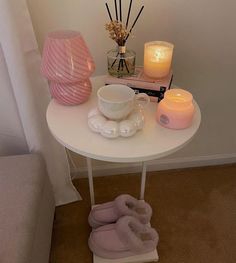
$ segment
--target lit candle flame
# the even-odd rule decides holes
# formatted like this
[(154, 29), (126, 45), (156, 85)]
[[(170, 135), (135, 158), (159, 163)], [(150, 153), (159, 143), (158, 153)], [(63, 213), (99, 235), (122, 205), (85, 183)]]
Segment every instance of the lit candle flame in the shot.
[(156, 61), (158, 61), (158, 62), (165, 57), (165, 55), (163, 51), (158, 49), (157, 49), (154, 54)]

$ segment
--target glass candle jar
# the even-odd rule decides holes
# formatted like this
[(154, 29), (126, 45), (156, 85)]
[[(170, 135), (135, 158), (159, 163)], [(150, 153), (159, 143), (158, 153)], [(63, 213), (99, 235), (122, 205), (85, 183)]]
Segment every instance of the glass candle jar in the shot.
[(154, 42), (149, 42), (145, 44), (144, 57), (144, 73), (149, 77), (156, 79), (160, 79), (164, 78), (169, 74), (171, 67), (173, 53), (174, 45), (170, 43), (161, 41), (152, 41)]
[(174, 129), (183, 129), (187, 128), (192, 125), (192, 120), (194, 115), (194, 111), (193, 98), (191, 93), (182, 89), (173, 89), (165, 92), (164, 99), (158, 104), (156, 117), (158, 122), (163, 126), (167, 128)]

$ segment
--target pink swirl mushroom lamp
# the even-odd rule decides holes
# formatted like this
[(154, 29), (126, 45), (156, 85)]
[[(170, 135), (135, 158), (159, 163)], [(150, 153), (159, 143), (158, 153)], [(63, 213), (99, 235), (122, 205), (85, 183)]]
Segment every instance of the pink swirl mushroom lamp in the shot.
[(59, 103), (65, 105), (77, 105), (86, 101), (91, 94), (92, 86), (89, 78), (95, 69), (94, 61), (84, 40), (80, 33), (75, 31), (56, 31), (48, 34), (44, 45), (41, 69), (42, 73), (50, 82), (50, 92), (53, 98)]

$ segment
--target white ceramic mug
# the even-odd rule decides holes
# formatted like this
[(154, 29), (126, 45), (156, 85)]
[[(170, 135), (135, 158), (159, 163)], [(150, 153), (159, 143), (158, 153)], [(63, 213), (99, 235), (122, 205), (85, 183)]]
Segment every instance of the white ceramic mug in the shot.
[(137, 95), (135, 93), (132, 89), (125, 85), (117, 84), (110, 84), (112, 85), (107, 85), (100, 88), (97, 93), (98, 99), (98, 107), (102, 114), (108, 118), (112, 120), (120, 120), (125, 118), (129, 115), (136, 105), (140, 104), (145, 107), (150, 101), (149, 96), (144, 93), (141, 93)]

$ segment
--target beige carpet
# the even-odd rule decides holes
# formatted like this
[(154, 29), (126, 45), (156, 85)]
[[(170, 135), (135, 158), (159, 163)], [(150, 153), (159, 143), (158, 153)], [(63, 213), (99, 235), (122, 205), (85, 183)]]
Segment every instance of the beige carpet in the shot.
[[(152, 225), (158, 230), (160, 237), (160, 241), (158, 246), (158, 250), (160, 258), (159, 263), (236, 263), (236, 165), (230, 165), (228, 166), (211, 167), (150, 173), (147, 180), (146, 199), (152, 206), (154, 212), (152, 220)], [(92, 262), (92, 258), (87, 246), (87, 240), (90, 230), (87, 222), (87, 218), (89, 211), (89, 202), (88, 185), (86, 179), (81, 179), (74, 182), (85, 200), (61, 207), (56, 209), (56, 216), (53, 233), (51, 256), (51, 263), (88, 263)], [(137, 175), (114, 176), (95, 179), (95, 193), (97, 203), (111, 200), (121, 193), (130, 193), (138, 198), (140, 179)]]

